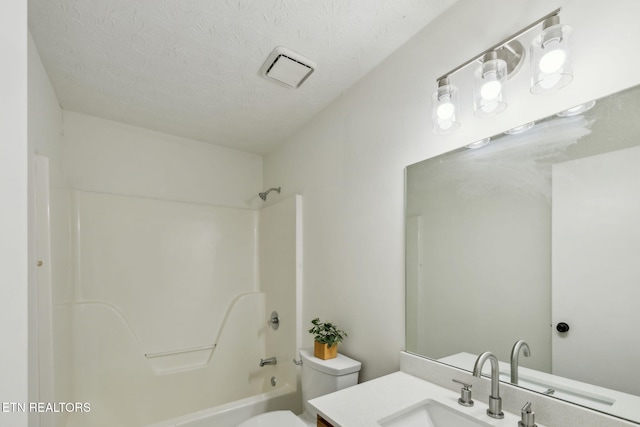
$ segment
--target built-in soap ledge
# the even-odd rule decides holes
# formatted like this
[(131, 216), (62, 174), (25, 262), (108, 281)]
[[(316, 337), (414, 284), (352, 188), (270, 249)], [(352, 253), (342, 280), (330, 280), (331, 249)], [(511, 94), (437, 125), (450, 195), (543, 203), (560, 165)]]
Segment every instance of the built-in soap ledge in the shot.
[(156, 374), (166, 374), (201, 368), (207, 365), (216, 346), (215, 343), (211, 345), (151, 353), (145, 353), (145, 357)]

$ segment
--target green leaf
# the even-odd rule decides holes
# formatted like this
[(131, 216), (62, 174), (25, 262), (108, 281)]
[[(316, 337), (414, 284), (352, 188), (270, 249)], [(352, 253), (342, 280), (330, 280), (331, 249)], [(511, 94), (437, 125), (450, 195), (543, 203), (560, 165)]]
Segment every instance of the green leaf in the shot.
[(344, 337), (347, 337), (347, 333), (337, 328), (337, 324), (330, 322), (321, 322), (319, 318), (316, 318), (311, 321), (313, 327), (307, 331), (315, 336), (313, 340), (326, 344), (330, 347), (343, 341)]

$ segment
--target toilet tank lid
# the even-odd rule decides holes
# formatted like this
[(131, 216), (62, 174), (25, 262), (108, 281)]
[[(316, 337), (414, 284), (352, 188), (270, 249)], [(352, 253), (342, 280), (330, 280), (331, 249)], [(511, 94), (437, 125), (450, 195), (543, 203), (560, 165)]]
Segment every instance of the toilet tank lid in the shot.
[(300, 354), (303, 364), (307, 364), (317, 370), (321, 372), (336, 376), (345, 375), (352, 373), (357, 372), (361, 369), (361, 363), (346, 356), (339, 353), (336, 358), (332, 359), (324, 360), (317, 358), (313, 355), (313, 350), (309, 349), (300, 349)]

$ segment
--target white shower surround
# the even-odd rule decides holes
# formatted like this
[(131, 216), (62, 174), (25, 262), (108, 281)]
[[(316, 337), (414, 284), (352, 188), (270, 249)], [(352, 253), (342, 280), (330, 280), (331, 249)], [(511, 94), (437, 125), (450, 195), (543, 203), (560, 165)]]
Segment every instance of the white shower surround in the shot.
[[(296, 309), (298, 287), (299, 225), (301, 198), (273, 199), (260, 211), (248, 208), (258, 196), (253, 166), (260, 166), (260, 157), (71, 113), (65, 123), (63, 159), (67, 185), (59, 183), (51, 189), (53, 355), (48, 373), (52, 384), (41, 384), (46, 401), (84, 401), (91, 403), (91, 413), (40, 417), (44, 426), (143, 425), (210, 408), (255, 396), (269, 408), (300, 410), (296, 366), (290, 361), (296, 357), (299, 344), (299, 314)], [(204, 161), (192, 163), (190, 171), (178, 160), (165, 179), (174, 180), (169, 187), (156, 174), (175, 151), (182, 149), (188, 157), (207, 158), (236, 171), (237, 176), (227, 174), (224, 192), (180, 191), (198, 183), (198, 177), (214, 174)], [(148, 154), (147, 140), (155, 142), (154, 156), (146, 156), (145, 178), (125, 166), (139, 155)], [(90, 164), (100, 157), (122, 174), (114, 181)], [(266, 320), (271, 310), (278, 310), (283, 320), (278, 332), (269, 329)], [(279, 365), (258, 368), (259, 358), (278, 356)], [(251, 411), (232, 411), (234, 418), (254, 415), (262, 406), (256, 404)], [(144, 357), (152, 354), (202, 348), (170, 356)], [(191, 197), (193, 201), (171, 201), (172, 196)], [(260, 252), (265, 252), (265, 268), (261, 268)], [(98, 157), (93, 144), (104, 144)], [(277, 377), (278, 387), (271, 387), (270, 377)], [(264, 395), (276, 390), (273, 401)], [(206, 179), (200, 181), (201, 188), (210, 184)], [(52, 176), (60, 175), (54, 164)], [(130, 188), (113, 188), (128, 183)], [(229, 187), (241, 193), (233, 196)], [(148, 181), (149, 173), (158, 179)], [(112, 137), (113, 144), (103, 143)]]

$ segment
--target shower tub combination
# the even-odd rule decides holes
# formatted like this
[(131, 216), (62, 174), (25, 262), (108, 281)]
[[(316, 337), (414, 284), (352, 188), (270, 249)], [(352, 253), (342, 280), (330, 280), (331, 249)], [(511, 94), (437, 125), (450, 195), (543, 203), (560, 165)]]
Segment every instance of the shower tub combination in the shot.
[[(294, 196), (259, 210), (233, 208), (82, 191), (65, 188), (50, 189), (44, 178), (37, 184), (37, 206), (50, 212), (39, 216), (38, 257), (52, 267), (39, 276), (39, 302), (40, 400), (55, 402), (89, 402), (91, 411), (83, 413), (40, 414), (41, 427), (146, 426), (232, 426), (260, 412), (276, 409), (301, 410), (297, 368), (294, 363), (301, 338), (298, 304), (300, 282), (299, 277), (301, 196)], [(279, 329), (270, 328), (269, 317), (273, 309), (279, 313)], [(261, 358), (276, 357), (278, 364), (259, 366)], [(41, 179), (47, 165), (46, 159), (39, 158)]]

